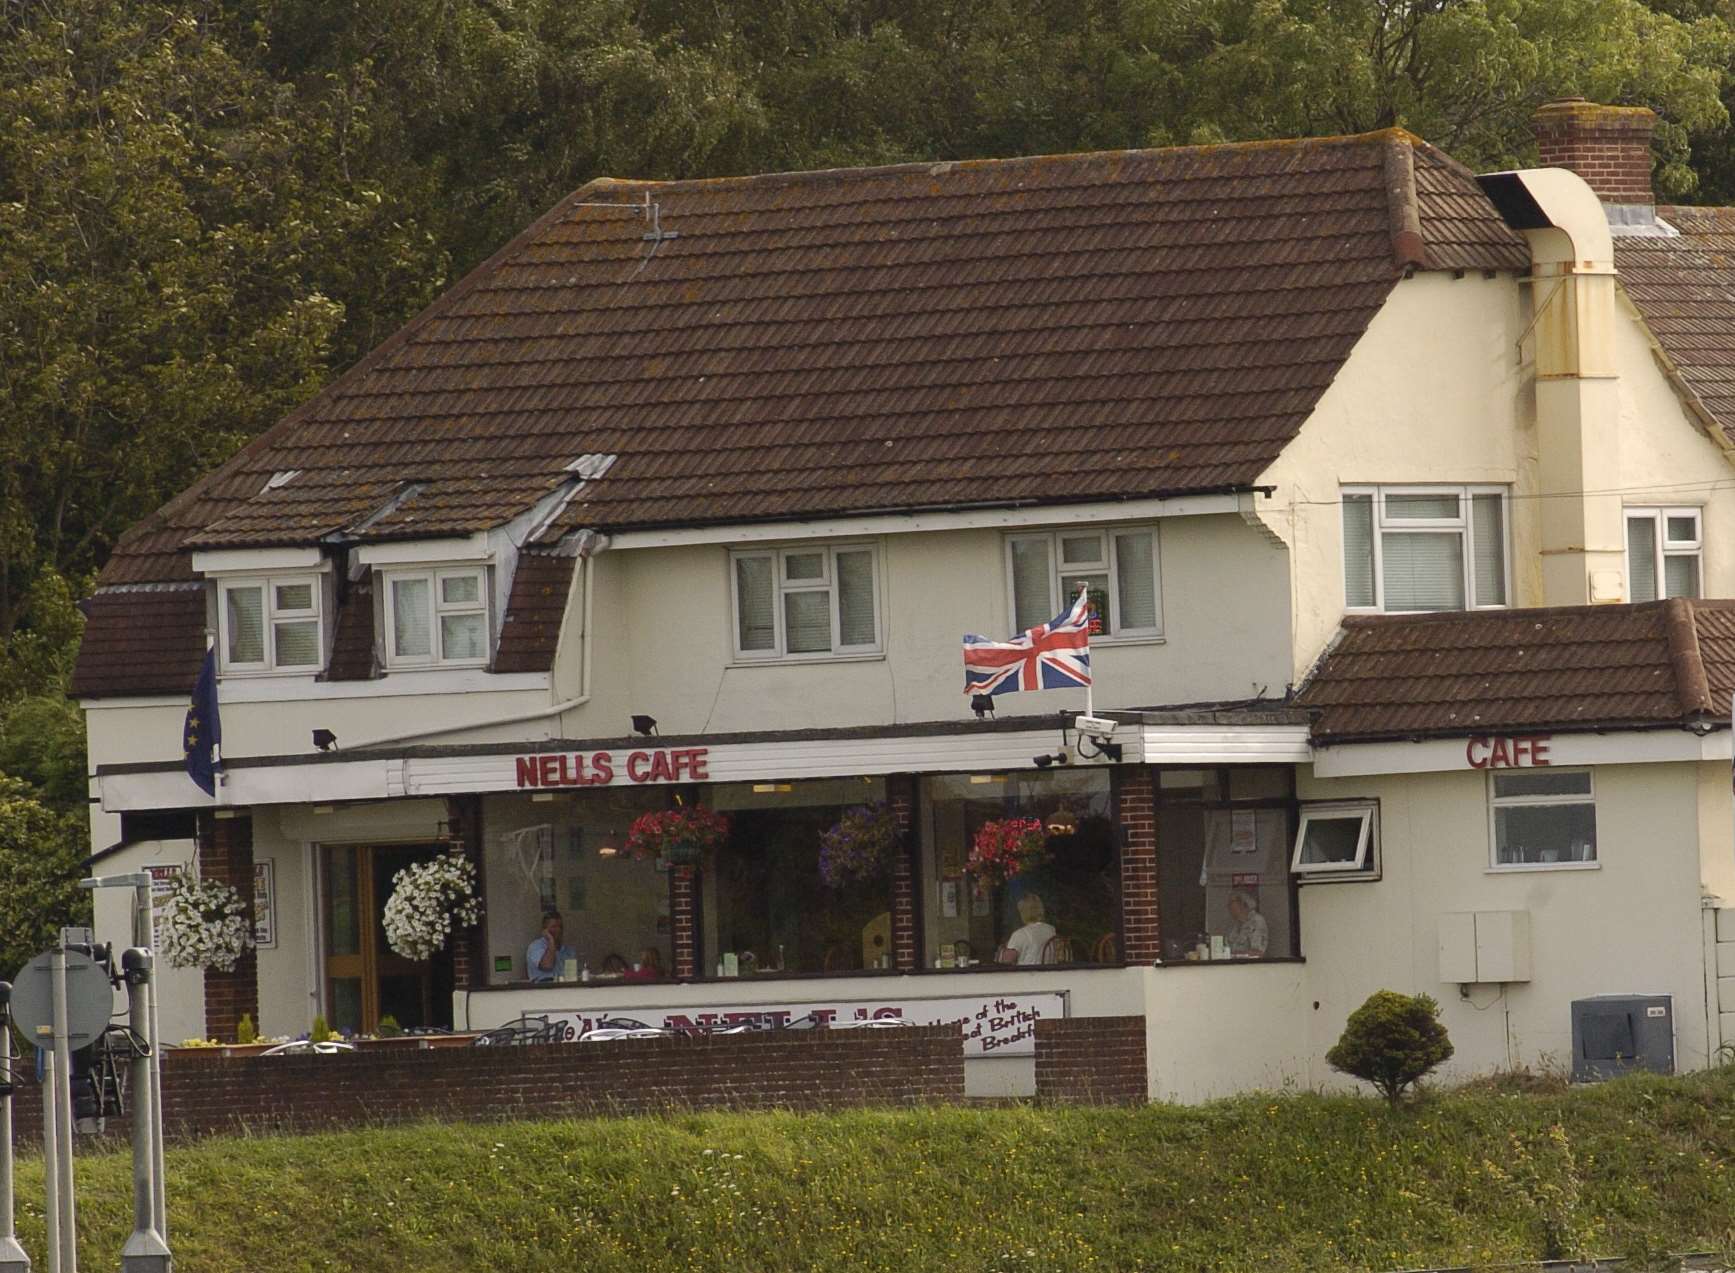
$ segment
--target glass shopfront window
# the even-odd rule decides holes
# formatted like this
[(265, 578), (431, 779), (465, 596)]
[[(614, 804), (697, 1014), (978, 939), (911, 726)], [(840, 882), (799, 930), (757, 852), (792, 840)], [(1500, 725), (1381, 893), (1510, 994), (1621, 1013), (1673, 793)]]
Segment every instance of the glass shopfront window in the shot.
[[(992, 774), (939, 775), (922, 780), (922, 863), (925, 967), (948, 968), (1001, 964), (1019, 966), (1106, 964), (1118, 961), (1119, 867), (1109, 770), (1097, 768)], [(969, 872), (971, 848), (986, 829), (989, 837), (1034, 833), (1032, 861), (1007, 879)]]
[(1298, 954), (1293, 894), (1289, 873), (1294, 813), (1292, 770), (1281, 766), (1250, 766), (1229, 768), (1160, 770), (1157, 774), (1157, 834), (1159, 877), (1159, 903), (1164, 961), (1281, 958)]
[[(527, 793), (487, 796), (484, 801), (486, 916), (490, 984), (563, 979), (588, 968), (594, 980), (656, 980), (673, 972), (669, 876), (652, 860), (634, 860), (625, 850), (628, 827), (638, 815), (670, 807), (672, 793), (666, 788), (613, 788), (596, 791), (551, 794), (540, 799)], [(546, 971), (529, 967), (529, 950), (543, 932), (546, 912), (559, 912), (562, 933), (553, 967)]]
[(728, 842), (703, 862), (700, 877), (701, 974), (713, 976), (851, 972), (892, 968), (892, 856), (864, 878), (849, 878), (822, 868), (821, 840), (852, 809), (882, 807), (886, 788), (880, 777), (813, 781), (722, 784), (704, 789), (704, 804), (729, 818)]

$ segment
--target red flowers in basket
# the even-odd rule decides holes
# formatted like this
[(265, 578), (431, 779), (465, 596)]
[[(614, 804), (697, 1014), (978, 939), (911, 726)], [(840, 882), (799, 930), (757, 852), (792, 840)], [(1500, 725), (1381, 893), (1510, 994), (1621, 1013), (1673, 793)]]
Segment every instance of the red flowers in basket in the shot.
[(719, 847), (729, 834), (729, 820), (725, 815), (700, 807), (659, 811), (641, 815), (630, 825), (625, 846), (634, 859), (664, 858), (672, 865), (688, 866), (697, 864), (705, 851)]
[(980, 881), (1002, 883), (1042, 865), (1048, 858), (1047, 836), (1042, 820), (1034, 817), (1011, 817), (986, 822), (977, 830), (966, 864), (966, 871)]

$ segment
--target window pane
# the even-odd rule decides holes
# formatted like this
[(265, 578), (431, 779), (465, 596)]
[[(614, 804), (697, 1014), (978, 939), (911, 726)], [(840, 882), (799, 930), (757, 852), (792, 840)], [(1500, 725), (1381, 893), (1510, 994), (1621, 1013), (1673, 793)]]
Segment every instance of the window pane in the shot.
[(479, 603), (480, 597), (480, 580), (478, 574), (445, 576), (441, 580), (441, 594), (443, 603), (450, 605)]
[(1057, 612), (1051, 594), (1052, 578), (1049, 541), (1045, 538), (1022, 538), (1011, 541), (1014, 621), (1017, 631), (1023, 631), (1047, 622)]
[(1629, 579), (1629, 597), (1635, 603), (1657, 600), (1657, 574), (1654, 543), (1655, 519), (1651, 517), (1628, 517), (1627, 532)]
[(1698, 541), (1698, 518), (1691, 516), (1671, 516), (1666, 519), (1666, 540), (1670, 543), (1693, 543)]
[(1343, 504), (1346, 605), (1350, 607), (1370, 607), (1375, 605), (1372, 496), (1363, 494), (1344, 496)]
[(840, 621), (840, 643), (844, 646), (869, 646), (877, 642), (873, 589), (873, 557), (869, 551), (838, 552), (836, 558)]
[(1364, 819), (1363, 815), (1353, 814), (1339, 817), (1322, 818), (1317, 816), (1309, 819), (1299, 860), (1303, 864), (1351, 864), (1356, 858)]
[(442, 658), (450, 660), (486, 658), (486, 649), (484, 616), (476, 613), (441, 616), (441, 640)]
[(275, 607), (276, 611), (309, 610), (313, 608), (312, 583), (300, 583), (298, 584), (280, 584), (275, 586)]
[(1593, 862), (1597, 860), (1594, 804), (1579, 804), (1496, 806), (1496, 859), (1499, 864), (1540, 864), (1574, 862)]
[(1158, 626), (1154, 560), (1154, 535), (1149, 532), (1119, 534), (1115, 536), (1120, 629), (1154, 629)]
[[(1120, 630), (1110, 606), (1109, 580), (1107, 575), (1089, 575), (1085, 576), (1069, 576), (1063, 580), (1064, 588), (1060, 612), (1065, 612), (1077, 598), (1079, 585), (1083, 584), (1088, 588), (1091, 611), (1091, 625), (1088, 632), (1093, 636), (1111, 633)], [(1058, 613), (1048, 618), (1059, 617)]]
[(738, 618), (738, 647), (744, 651), (767, 651), (775, 649), (775, 623), (773, 593), (772, 558), (768, 556), (738, 557), (735, 563)]
[(228, 660), (232, 663), (260, 663), (264, 662), (263, 591), (260, 587), (225, 588), (228, 635)]
[(1061, 536), (1061, 559), (1064, 564), (1098, 565), (1105, 562), (1101, 535), (1092, 534), (1087, 536)]
[(392, 587), (393, 621), (394, 625), (394, 654), (403, 657), (427, 656), (431, 654), (430, 593), (428, 581), (423, 578), (393, 580)]
[(1669, 597), (1680, 597), (1695, 598), (1699, 595), (1698, 560), (1696, 555), (1679, 554), (1665, 556), (1665, 595)]
[(1506, 594), (1504, 551), (1504, 531), (1500, 495), (1478, 495), (1473, 497), (1472, 505), (1475, 605), (1504, 605), (1507, 599)]
[(319, 663), (318, 632), (318, 621), (309, 620), (274, 624), (275, 635), (276, 665), (284, 667), (314, 666)]
[(1386, 494), (1385, 513), (1388, 518), (1458, 518), (1461, 514), (1461, 498), (1454, 494)]
[(784, 597), (785, 607), (785, 627), (788, 653), (824, 652), (831, 650), (830, 595), (826, 590), (787, 592)]
[(785, 555), (785, 578), (790, 581), (817, 580), (825, 578), (825, 561), (823, 552), (802, 553), (790, 553)]
[(1387, 533), (1382, 538), (1383, 571), (1385, 608), (1390, 611), (1427, 611), (1464, 609), (1462, 538), (1459, 534)]
[(1591, 776), (1588, 771), (1560, 772), (1528, 770), (1497, 772), (1493, 778), (1496, 798), (1577, 795), (1589, 795), (1591, 791)]

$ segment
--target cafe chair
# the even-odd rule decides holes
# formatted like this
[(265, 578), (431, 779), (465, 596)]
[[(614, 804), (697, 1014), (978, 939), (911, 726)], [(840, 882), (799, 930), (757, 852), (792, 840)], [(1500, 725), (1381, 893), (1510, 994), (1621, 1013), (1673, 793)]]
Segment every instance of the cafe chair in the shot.
[(1045, 943), (1041, 955), (1040, 961), (1043, 965), (1074, 963), (1073, 945), (1070, 939), (1056, 934)]
[(994, 958), (996, 963), (1014, 965), (1018, 963), (1019, 957), (1017, 951), (1006, 945), (1002, 945), (997, 950)]
[(1112, 932), (1106, 932), (1098, 939), (1092, 950), (1092, 961), (1101, 964), (1110, 964), (1116, 962), (1117, 952), (1117, 944), (1116, 935)]
[(618, 953), (610, 953), (602, 960), (601, 971), (606, 974), (623, 974), (628, 971), (629, 965), (626, 959)]

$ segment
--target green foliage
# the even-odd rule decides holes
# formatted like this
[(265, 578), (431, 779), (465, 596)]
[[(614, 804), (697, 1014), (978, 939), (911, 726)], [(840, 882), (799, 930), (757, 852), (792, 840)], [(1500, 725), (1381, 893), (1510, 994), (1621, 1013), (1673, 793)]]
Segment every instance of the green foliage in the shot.
[(1405, 1090), (1452, 1056), (1454, 1050), (1438, 1017), (1438, 1004), (1427, 994), (1408, 996), (1390, 991), (1377, 991), (1352, 1013), (1338, 1042), (1325, 1055), (1332, 1068), (1372, 1084), (1396, 1107)]
[(1602, 1226), (1585, 1215), (1583, 1204), (1584, 1184), (1566, 1128), (1557, 1123), (1536, 1134), (1509, 1133), (1503, 1165), (1485, 1160), (1484, 1168), (1494, 1180), (1511, 1185), (1514, 1191), (1534, 1208), (1540, 1233), (1540, 1256), (1547, 1260), (1591, 1258)]
[(47, 949), (63, 925), (90, 923), (90, 895), (76, 886), (83, 873), (81, 863), (88, 854), (83, 812), (69, 815), (51, 808), (28, 783), (0, 774), (0, 979), (9, 979), (31, 958)]
[(379, 1019), (375, 1032), (377, 1037), (384, 1038), (399, 1037), (405, 1032), (394, 1016), (390, 1014), (386, 1014)]
[(242, 1045), (252, 1044), (258, 1040), (257, 1030), (250, 1014), (243, 1013), (237, 1023), (236, 1032), (236, 1043)]
[(316, 1015), (313, 1020), (312, 1026), (307, 1037), (311, 1043), (319, 1043), (329, 1041), (340, 1037), (337, 1032), (330, 1029), (323, 1015)]

